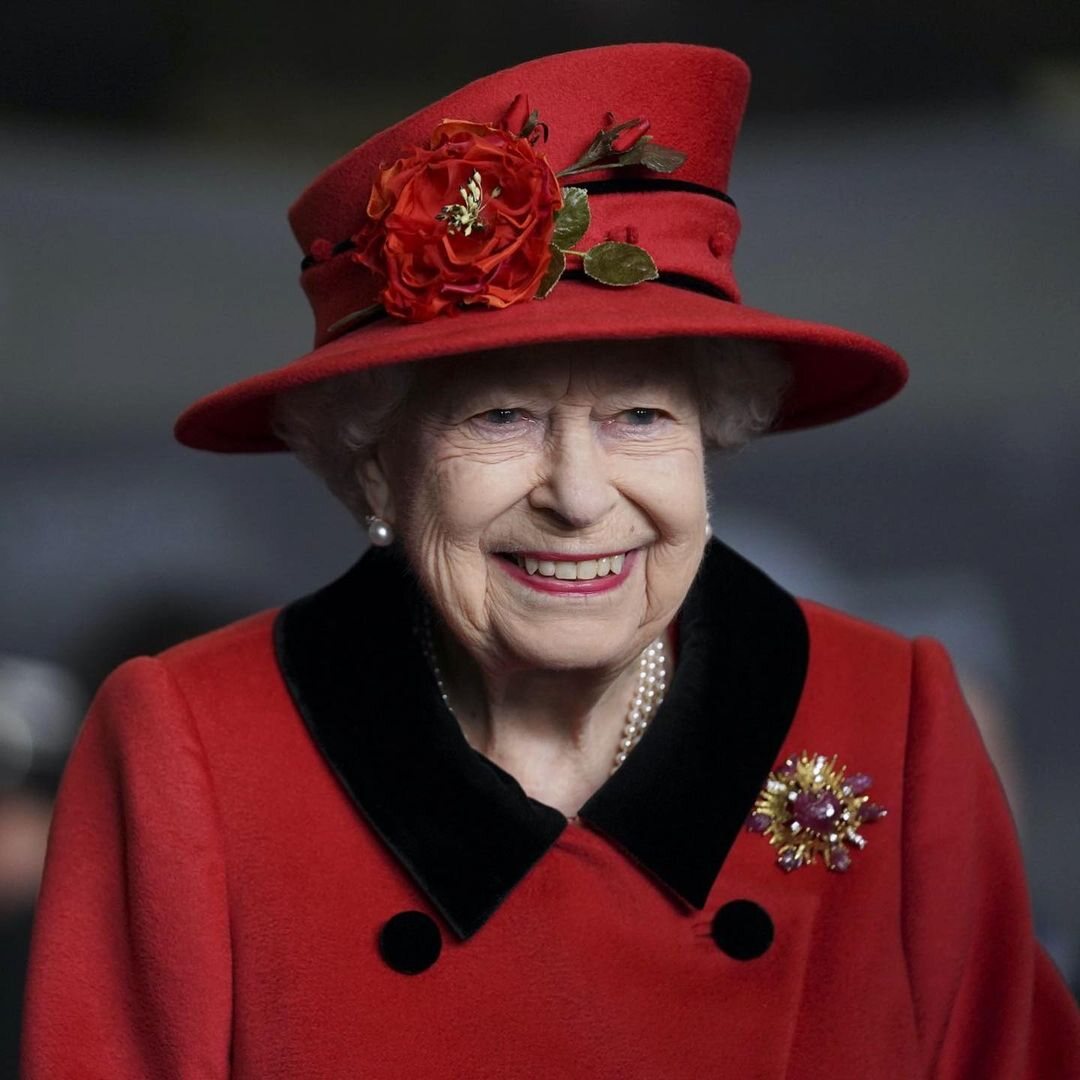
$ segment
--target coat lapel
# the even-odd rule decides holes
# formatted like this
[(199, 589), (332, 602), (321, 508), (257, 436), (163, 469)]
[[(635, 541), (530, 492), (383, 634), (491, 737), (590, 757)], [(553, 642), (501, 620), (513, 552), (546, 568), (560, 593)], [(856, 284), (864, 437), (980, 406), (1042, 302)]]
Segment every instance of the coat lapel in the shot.
[[(357, 808), (462, 940), (476, 932), (561, 834), (567, 820), (559, 811), (527, 796), (514, 778), (470, 747), (441, 698), (417, 636), (424, 601), (404, 562), (389, 550), (371, 550), (339, 581), (282, 609), (274, 624), (276, 655), (291, 696), (314, 741)], [(807, 629), (797, 602), (741, 557), (714, 540), (679, 615), (677, 667), (666, 697), (646, 735), (624, 764), (587, 802), (578, 815), (689, 904), (700, 908), (790, 727), (805, 679), (808, 651)]]

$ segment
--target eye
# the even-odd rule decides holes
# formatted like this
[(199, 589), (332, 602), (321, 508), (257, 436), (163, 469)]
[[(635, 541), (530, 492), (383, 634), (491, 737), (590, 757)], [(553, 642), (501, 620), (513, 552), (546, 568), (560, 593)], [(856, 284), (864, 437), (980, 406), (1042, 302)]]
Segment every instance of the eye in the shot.
[(651, 425), (657, 423), (661, 418), (662, 414), (660, 409), (647, 407), (637, 407), (626, 410), (621, 414), (629, 425), (638, 427)]
[(478, 412), (469, 418), (467, 425), (474, 435), (483, 439), (518, 439), (533, 429), (535, 418), (525, 407), (498, 407)]
[(520, 421), (524, 416), (523, 410), (514, 408), (495, 408), (480, 414), (480, 418), (483, 422), (497, 426), (506, 426)]

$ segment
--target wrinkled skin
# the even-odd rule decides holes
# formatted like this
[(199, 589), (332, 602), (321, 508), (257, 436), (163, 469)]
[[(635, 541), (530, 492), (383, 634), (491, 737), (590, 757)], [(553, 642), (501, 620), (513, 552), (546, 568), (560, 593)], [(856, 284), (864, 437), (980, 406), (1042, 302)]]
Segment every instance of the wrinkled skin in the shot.
[[(670, 627), (702, 557), (707, 514), (702, 437), (692, 367), (677, 343), (613, 342), (546, 346), (426, 363), (396, 425), (359, 472), (372, 511), (391, 523), (441, 622), (440, 645), (453, 707), (470, 741), (518, 776), (530, 793), (573, 810), (606, 776), (625, 716), (641, 650)], [(570, 559), (636, 549), (638, 555), (618, 588), (590, 596), (537, 593), (512, 575), (499, 552), (562, 552)]]

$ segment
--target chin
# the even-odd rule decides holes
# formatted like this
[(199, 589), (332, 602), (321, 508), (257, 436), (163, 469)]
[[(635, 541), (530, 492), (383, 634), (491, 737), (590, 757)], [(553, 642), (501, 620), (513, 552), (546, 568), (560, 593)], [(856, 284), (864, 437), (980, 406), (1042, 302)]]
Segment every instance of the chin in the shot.
[(597, 626), (593, 621), (584, 621), (576, 627), (563, 621), (546, 629), (541, 625), (533, 624), (520, 633), (508, 637), (508, 643), (515, 654), (527, 665), (539, 669), (556, 671), (585, 670), (601, 670), (621, 667), (632, 661), (648, 642), (639, 645), (640, 629), (635, 627), (620, 631), (613, 628)]

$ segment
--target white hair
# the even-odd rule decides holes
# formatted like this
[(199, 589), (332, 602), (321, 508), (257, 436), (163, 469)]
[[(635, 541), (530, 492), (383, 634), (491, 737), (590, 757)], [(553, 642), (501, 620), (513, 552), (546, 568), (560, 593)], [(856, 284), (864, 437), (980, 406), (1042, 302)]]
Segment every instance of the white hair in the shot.
[[(315, 473), (361, 522), (369, 512), (357, 479), (357, 464), (366, 458), (389, 431), (404, 406), (417, 375), (415, 362), (368, 369), (331, 378), (277, 394), (272, 419), (274, 433)], [(772, 343), (731, 338), (696, 338), (689, 341), (698, 391), (703, 441), (708, 451), (734, 452), (772, 427), (791, 377), (789, 363), (782, 358), (780, 348)]]

